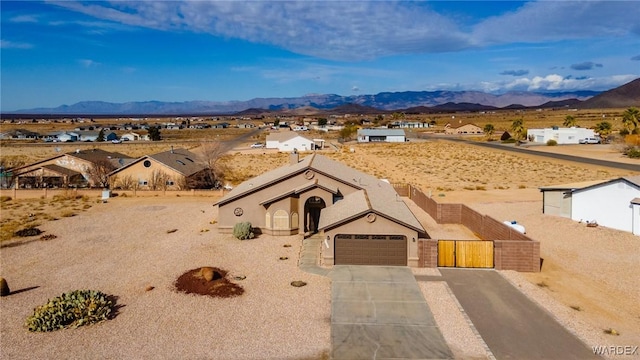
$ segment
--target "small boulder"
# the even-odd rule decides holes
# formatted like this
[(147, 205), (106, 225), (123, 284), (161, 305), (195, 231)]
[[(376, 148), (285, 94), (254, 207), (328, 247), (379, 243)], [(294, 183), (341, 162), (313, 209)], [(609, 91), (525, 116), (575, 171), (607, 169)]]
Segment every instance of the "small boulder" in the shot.
[(298, 287), (302, 287), (308, 284), (306, 282), (297, 280), (298, 281), (293, 281), (291, 282), (291, 286)]
[(203, 278), (207, 281), (212, 281), (214, 277), (214, 269), (211, 267), (202, 267), (201, 270), (201, 274)]

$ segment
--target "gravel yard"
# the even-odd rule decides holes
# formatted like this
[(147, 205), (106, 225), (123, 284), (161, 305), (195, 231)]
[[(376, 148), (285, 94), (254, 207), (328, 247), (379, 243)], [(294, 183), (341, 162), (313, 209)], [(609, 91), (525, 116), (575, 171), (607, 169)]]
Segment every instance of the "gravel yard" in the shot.
[[(2, 249), (0, 274), (7, 279), (12, 291), (25, 290), (0, 300), (2, 346), (0, 359), (92, 358), (215, 359), (321, 359), (327, 357), (330, 347), (330, 282), (328, 278), (299, 271), (296, 260), (301, 244), (298, 237), (275, 237), (263, 235), (253, 240), (239, 241), (228, 235), (217, 235), (216, 226), (209, 223), (217, 216), (211, 198), (135, 198), (114, 198), (79, 215), (43, 224), (40, 228), (58, 238)], [(23, 325), (33, 308), (62, 293), (77, 289), (95, 289), (118, 297), (119, 313), (114, 319), (95, 325), (46, 333), (29, 333)], [(215, 266), (229, 271), (231, 276), (246, 275), (246, 280), (236, 281), (246, 292), (239, 297), (221, 299), (175, 292), (173, 283), (184, 271), (204, 266)], [(297, 288), (290, 285), (296, 279), (309, 283), (305, 287)], [(145, 291), (146, 286), (155, 286), (153, 290)], [(287, 255), (288, 260), (278, 260)]]

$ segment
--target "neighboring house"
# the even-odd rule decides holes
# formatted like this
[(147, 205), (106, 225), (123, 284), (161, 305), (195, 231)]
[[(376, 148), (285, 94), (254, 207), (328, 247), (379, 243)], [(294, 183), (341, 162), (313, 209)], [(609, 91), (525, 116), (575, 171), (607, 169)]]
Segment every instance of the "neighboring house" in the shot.
[(118, 139), (118, 137), (116, 133), (114, 132), (105, 132), (103, 141), (110, 141)]
[(478, 126), (472, 123), (463, 123), (453, 124), (449, 123), (445, 125), (445, 134), (483, 134), (483, 129)]
[(137, 133), (133, 132), (123, 134), (120, 138), (123, 140), (126, 139), (130, 141), (137, 141), (142, 140), (141, 135)]
[(0, 139), (26, 140), (32, 140), (37, 139), (41, 136), (38, 133), (23, 129), (15, 129), (4, 132), (0, 133)]
[(553, 128), (535, 129), (527, 129), (527, 138), (532, 142), (545, 144), (550, 140), (554, 140), (559, 144), (578, 144), (580, 139), (594, 138), (595, 136), (594, 130), (574, 127), (570, 128), (565, 128), (551, 127)]
[(324, 265), (341, 264), (353, 264), (418, 266), (418, 238), (429, 238), (427, 233), (411, 211), (389, 183), (318, 154), (314, 154), (299, 160), (299, 153), (291, 153), (290, 164), (268, 172), (244, 182), (236, 187), (216, 203), (219, 209), (218, 224), (220, 232), (231, 233), (235, 224), (242, 222), (250, 222), (257, 232), (275, 235), (310, 234), (319, 233), (323, 241), (321, 258)]
[(57, 135), (57, 137), (58, 141), (63, 142), (72, 142), (79, 141), (79, 135), (75, 132), (64, 132)]
[(301, 151), (309, 151), (317, 149), (314, 141), (303, 136), (296, 132), (290, 131), (285, 131), (281, 132), (273, 132), (268, 134), (266, 138), (266, 149), (277, 149), (282, 152), (290, 152), (294, 150)]
[(12, 169), (14, 180), (18, 188), (61, 187), (91, 187), (97, 185), (91, 174), (93, 168), (97, 166), (101, 166), (105, 167), (104, 176), (112, 169), (122, 166), (132, 159), (128, 156), (123, 154), (113, 152), (109, 152), (98, 149), (93, 149), (89, 150), (77, 150), (73, 152), (58, 155), (51, 158), (17, 168)]
[(313, 125), (312, 124), (311, 129), (318, 131), (328, 132), (329, 131), (340, 131), (345, 127), (342, 125), (333, 124), (329, 125), (330, 124), (326, 125), (322, 125), (324, 126), (317, 125)]
[(640, 235), (640, 175), (631, 177), (623, 177), (607, 181), (599, 181), (543, 187), (539, 188), (543, 194), (543, 213), (570, 218), (575, 221), (590, 222), (594, 221), (599, 225), (615, 229), (631, 232), (636, 235)]
[(171, 150), (151, 155), (146, 155), (114, 171), (109, 174), (111, 188), (154, 190), (180, 190), (198, 188), (211, 188), (213, 183), (208, 170), (204, 164), (198, 160), (197, 155), (185, 149), (171, 149)]
[(389, 125), (391, 126), (389, 127), (406, 128), (429, 128), (430, 126), (428, 122), (408, 121), (395, 121)]
[(406, 135), (404, 130), (400, 129), (377, 128), (375, 129), (361, 129), (357, 131), (357, 140), (359, 143), (370, 142), (406, 142)]
[(84, 142), (93, 142), (97, 141), (99, 135), (99, 131), (76, 131), (76, 132), (78, 136), (78, 140)]

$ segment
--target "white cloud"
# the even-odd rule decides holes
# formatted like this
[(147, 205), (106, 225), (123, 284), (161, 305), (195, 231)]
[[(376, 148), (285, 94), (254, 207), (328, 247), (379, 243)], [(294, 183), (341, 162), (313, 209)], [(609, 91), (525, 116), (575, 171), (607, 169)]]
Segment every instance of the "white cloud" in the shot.
[(635, 79), (637, 75), (618, 75), (606, 77), (588, 78), (582, 78), (566, 77), (556, 74), (552, 74), (544, 76), (536, 76), (532, 78), (522, 78), (514, 80), (510, 82), (503, 83), (501, 87), (504, 90), (548, 91), (563, 91), (586, 90), (605, 90), (617, 87)]
[(484, 81), (476, 83), (459, 84), (441, 83), (434, 86), (428, 90), (475, 91), (479, 91), (498, 94), (510, 91), (557, 92), (587, 90), (608, 90), (620, 86), (637, 78), (637, 75), (619, 75), (604, 77), (581, 77), (577, 78), (569, 76), (567, 78), (557, 74), (550, 74), (545, 76), (525, 77), (507, 81)]
[(429, 2), (389, 1), (202, 1), (119, 1), (110, 3), (63, 1), (52, 2), (59, 6), (97, 18), (134, 27), (142, 27), (168, 31), (189, 31), (271, 45), (296, 53), (332, 60), (361, 60), (403, 54), (450, 52), (476, 47), (518, 43), (540, 43), (552, 41), (628, 36), (640, 33), (640, 8), (635, 1), (528, 1), (515, 11), (466, 24), (462, 18), (447, 17), (431, 10)]
[(8, 20), (13, 23), (36, 23), (39, 21), (38, 20), (37, 16), (33, 15), (20, 15), (18, 16), (12, 17), (12, 18)]
[(473, 33), (474, 43), (481, 45), (517, 42), (534, 42), (555, 41), (593, 37), (603, 38), (625, 36), (636, 34), (640, 34), (640, 28), (637, 24), (637, 20), (640, 16), (640, 7), (635, 1), (539, 1), (526, 3), (516, 11), (502, 16), (489, 18), (475, 26)]
[(0, 48), (5, 49), (29, 49), (33, 48), (33, 45), (28, 43), (19, 42), (15, 42), (7, 40), (0, 40)]
[(83, 66), (83, 67), (88, 68), (94, 67), (100, 65), (100, 63), (90, 59), (78, 59), (78, 63)]
[(365, 59), (397, 54), (451, 51), (469, 47), (466, 35), (461, 32), (453, 21), (430, 10), (423, 4), (399, 2), (361, 1), (347, 2), (299, 1), (266, 1), (234, 2), (185, 1), (181, 2), (152, 1), (116, 2), (109, 8), (97, 4), (60, 1), (57, 5), (98, 18), (129, 25), (164, 30), (185, 30), (273, 45), (298, 53), (330, 59), (352, 60)]

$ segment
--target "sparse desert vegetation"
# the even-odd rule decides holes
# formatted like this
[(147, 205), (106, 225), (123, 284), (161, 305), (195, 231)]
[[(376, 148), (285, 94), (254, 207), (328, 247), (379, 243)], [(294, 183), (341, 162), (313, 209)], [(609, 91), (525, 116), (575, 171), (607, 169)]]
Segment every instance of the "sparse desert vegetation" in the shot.
[[(0, 203), (0, 209), (2, 212), (2, 216), (0, 220), (0, 242), (11, 239), (16, 236), (17, 232), (35, 228), (44, 222), (57, 220), (63, 217), (70, 217), (87, 210), (93, 206), (94, 202), (87, 196), (78, 196), (72, 189), (62, 194), (49, 199), (15, 199), (5, 196)], [(33, 236), (40, 235), (34, 233)]]

